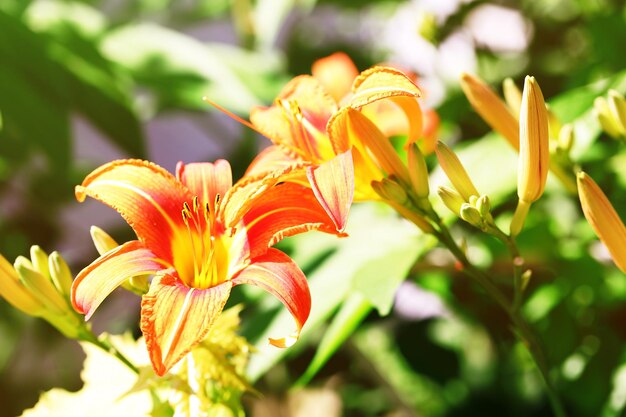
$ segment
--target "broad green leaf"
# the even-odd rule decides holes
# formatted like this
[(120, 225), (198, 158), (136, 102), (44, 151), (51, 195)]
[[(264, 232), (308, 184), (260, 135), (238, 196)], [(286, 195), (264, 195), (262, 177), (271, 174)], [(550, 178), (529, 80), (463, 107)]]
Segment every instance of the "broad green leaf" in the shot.
[(303, 386), (309, 383), (310, 381), (345, 341), (346, 341), (372, 309), (371, 304), (362, 296), (358, 294), (353, 294), (342, 304), (339, 310), (332, 320), (330, 326), (326, 329), (314, 356), (305, 372), (298, 380), (294, 386)]
[(203, 109), (208, 107), (202, 100), (202, 96), (207, 96), (221, 105), (233, 111), (247, 113), (252, 107), (261, 103), (245, 84), (224, 61), (216, 49), (210, 47), (197, 40), (170, 29), (153, 24), (144, 23), (121, 27), (111, 32), (105, 37), (101, 47), (102, 53), (107, 57), (128, 69), (139, 82), (148, 86), (157, 94), (160, 101), (159, 106), (183, 105), (190, 108)]
[(92, 44), (83, 39), (68, 26), (65, 37), (43, 35), (35, 33), (18, 20), (0, 12), (0, 25), (4, 34), (0, 38), (0, 53), (5, 71), (16, 73), (29, 85), (48, 101), (57, 112), (75, 111), (82, 114), (123, 149), (135, 156), (143, 156), (143, 141), (139, 122), (135, 114), (130, 109), (129, 92), (123, 90), (119, 83), (107, 66), (109, 62), (101, 58)]
[(393, 246), (381, 252), (379, 256), (364, 263), (356, 273), (353, 278), (352, 286), (354, 290), (364, 296), (378, 312), (382, 316), (386, 316), (391, 309), (396, 291), (398, 287), (407, 276), (411, 268), (421, 254), (414, 249), (417, 245), (417, 238), (414, 244), (409, 243), (404, 246)]
[[(385, 206), (371, 203), (353, 206), (347, 229), (350, 236), (338, 241), (337, 250), (329, 256), (312, 272), (308, 274), (312, 300), (312, 310), (304, 329), (304, 338), (308, 331), (320, 325), (348, 297), (354, 293), (353, 285), (355, 277), (367, 263), (385, 253), (389, 254), (404, 247), (411, 247), (416, 255), (423, 253), (433, 245), (432, 237), (421, 234), (411, 223), (396, 216), (392, 210)], [(259, 351), (252, 357), (248, 370), (251, 380), (256, 380), (290, 350), (274, 348), (267, 343), (268, 337), (277, 337), (293, 328), (293, 320), (286, 309), (282, 307), (267, 327), (263, 328), (267, 316), (259, 316), (259, 320), (249, 324), (254, 329), (264, 329), (261, 333), (249, 337)], [(303, 245), (299, 244), (299, 237), (294, 240), (295, 251), (292, 256), (298, 263), (302, 254), (306, 255), (311, 236), (304, 235)], [(318, 235), (323, 239), (329, 239), (329, 236)]]

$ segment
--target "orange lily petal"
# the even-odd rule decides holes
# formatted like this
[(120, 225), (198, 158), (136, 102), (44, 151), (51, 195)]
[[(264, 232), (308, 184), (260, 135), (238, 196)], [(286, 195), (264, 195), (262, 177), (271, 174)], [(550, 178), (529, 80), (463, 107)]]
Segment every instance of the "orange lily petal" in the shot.
[(329, 56), (320, 59), (314, 62), (312, 66), (312, 75), (318, 79), (328, 93), (339, 103), (351, 90), (352, 83), (359, 73), (357, 68), (347, 54), (341, 52), (337, 52)]
[(336, 226), (327, 213), (317, 200), (310, 188), (298, 184), (286, 182), (277, 185), (264, 192), (255, 202), (251, 208), (243, 217), (241, 225), (237, 227), (237, 232), (231, 245), (231, 252), (236, 248), (247, 245), (250, 252), (250, 257), (254, 258), (267, 252), (270, 247), (286, 237), (312, 230), (318, 230), (328, 233), (337, 234)]
[(241, 271), (232, 281), (234, 285), (249, 284), (262, 288), (275, 296), (282, 302), (292, 315), (296, 323), (296, 331), (290, 335), (282, 338), (269, 340), (272, 345), (279, 347), (288, 347), (297, 341), (302, 328), (309, 315), (311, 306), (311, 298), (307, 282), (303, 273), (295, 263), (286, 254), (271, 247), (266, 254), (255, 259), (251, 265)]
[(202, 290), (187, 287), (176, 278), (170, 275), (164, 275), (155, 277), (147, 294), (143, 296), (141, 306), (141, 321), (140, 326), (144, 336), (154, 370), (159, 376), (163, 375), (192, 349), (206, 337), (215, 320), (223, 309), (230, 294), (232, 283), (227, 281), (214, 287)]
[(209, 203), (212, 208), (218, 194), (223, 197), (228, 190), (232, 187), (232, 174), (231, 167), (228, 161), (221, 159), (213, 163), (194, 163), (186, 164), (179, 162), (176, 168), (176, 178), (188, 187), (191, 193), (199, 198), (202, 203)]
[(352, 150), (340, 154), (331, 160), (316, 167), (308, 167), (306, 173), (315, 196), (328, 215), (332, 220), (337, 230), (341, 232), (345, 229), (349, 212), (354, 196), (354, 169), (352, 157)]
[(153, 274), (166, 268), (157, 258), (155, 254), (138, 241), (131, 241), (117, 247), (101, 256), (79, 273), (73, 283), (71, 290), (71, 299), (74, 309), (84, 315), (87, 321), (97, 308), (108, 295), (125, 281), (134, 276), (146, 274)]
[(244, 176), (252, 176), (264, 174), (276, 171), (282, 171), (290, 166), (294, 164), (301, 163), (301, 161), (286, 153), (280, 146), (273, 145), (266, 148), (258, 154), (248, 167), (248, 168)]
[(251, 110), (250, 119), (253, 125), (276, 144), (287, 149), (287, 153), (300, 156), (304, 159), (316, 162), (325, 158), (331, 150), (330, 144), (324, 134), (327, 121), (337, 109), (337, 105), (334, 100), (324, 89), (318, 80), (310, 76), (303, 75), (293, 79), (286, 85), (273, 106), (265, 108), (258, 107)]
[(408, 137), (408, 144), (413, 143), (419, 139), (422, 134), (423, 124), (421, 108), (416, 99), (422, 95), (420, 91), (413, 81), (402, 72), (396, 69), (388, 67), (374, 67), (365, 71), (354, 81), (353, 88), (354, 94), (349, 103), (350, 107), (358, 110), (367, 105), (383, 99), (390, 99), (405, 113), (409, 128)]
[(172, 174), (155, 164), (140, 160), (119, 160), (101, 166), (86, 177), (81, 186), (76, 186), (76, 198), (82, 202), (88, 195), (108, 205), (118, 211), (136, 233), (139, 239), (159, 257), (171, 263), (172, 259), (171, 241), (176, 231), (185, 228), (181, 214), (182, 202), (191, 200), (192, 195)]

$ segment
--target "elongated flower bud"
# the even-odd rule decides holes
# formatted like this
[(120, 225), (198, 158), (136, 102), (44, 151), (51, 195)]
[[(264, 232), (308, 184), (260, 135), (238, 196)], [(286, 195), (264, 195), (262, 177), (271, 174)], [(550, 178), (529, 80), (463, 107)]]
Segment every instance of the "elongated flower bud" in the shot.
[(505, 103), (500, 99), (490, 87), (481, 80), (468, 74), (464, 73), (461, 77), (461, 86), (470, 103), (474, 109), (492, 129), (499, 133), (517, 150), (519, 149), (518, 123), (516, 118), (507, 107)]
[(462, 196), (467, 203), (470, 199), (472, 195), (476, 196), (480, 195), (473, 184), (469, 176), (455, 153), (447, 146), (443, 142), (439, 141), (436, 147), (436, 151), (437, 157), (442, 168), (455, 188)]
[(609, 90), (608, 95), (608, 106), (619, 130), (622, 135), (626, 135), (626, 101), (624, 97), (618, 92), (614, 90)]
[(0, 257), (0, 296), (16, 308), (27, 314), (37, 316), (41, 314), (45, 308), (42, 303), (25, 288), (14, 268), (1, 254)]
[(407, 163), (412, 186), (418, 198), (427, 198), (429, 194), (429, 188), (428, 169), (424, 157), (416, 144), (411, 144), (408, 149)]
[(372, 184), (374, 191), (385, 200), (393, 201), (401, 205), (405, 205), (408, 200), (407, 192), (396, 182), (389, 179), (385, 178), (380, 181), (374, 181)]
[(90, 230), (90, 234), (92, 238), (94, 244), (99, 254), (102, 255), (111, 250), (119, 246), (118, 244), (110, 235), (100, 228), (96, 226), (91, 226)]
[(626, 273), (626, 228), (606, 196), (590, 176), (583, 172), (578, 172), (577, 179), (580, 200), (583, 212), (587, 220), (590, 224), (599, 238), (608, 249), (615, 263), (622, 272)]
[(533, 77), (527, 76), (525, 80), (520, 118), (520, 151), (518, 163), (518, 199), (531, 203), (537, 200), (543, 194), (549, 168), (549, 143), (548, 118), (544, 99), (540, 87)]
[(462, 196), (456, 191), (448, 187), (440, 186), (437, 190), (438, 194), (445, 206), (455, 214), (460, 215), (461, 208), (465, 202)]
[(38, 272), (45, 277), (49, 276), (48, 257), (47, 253), (40, 247), (34, 244), (30, 249), (31, 260), (33, 269)]
[(460, 212), (460, 217), (467, 222), (476, 227), (481, 227), (483, 220), (479, 211), (477, 208), (467, 203), (463, 203)]
[(52, 283), (48, 276), (45, 276), (32, 268), (32, 264), (25, 258), (21, 256), (15, 260), (14, 266), (19, 276), (21, 281), (24, 285), (48, 310), (54, 314), (62, 314), (68, 309), (68, 305)]
[(613, 116), (608, 104), (607, 100), (603, 97), (597, 97), (594, 102), (594, 112), (603, 130), (610, 136), (614, 138), (618, 138), (622, 136), (621, 129), (618, 123)]
[(522, 93), (515, 83), (511, 78), (506, 78), (503, 82), (503, 94), (507, 105), (510, 111), (515, 118), (518, 119), (520, 113), (522, 98)]
[(50, 275), (52, 281), (59, 292), (69, 300), (73, 278), (68, 265), (58, 252), (54, 251), (49, 257), (48, 260)]

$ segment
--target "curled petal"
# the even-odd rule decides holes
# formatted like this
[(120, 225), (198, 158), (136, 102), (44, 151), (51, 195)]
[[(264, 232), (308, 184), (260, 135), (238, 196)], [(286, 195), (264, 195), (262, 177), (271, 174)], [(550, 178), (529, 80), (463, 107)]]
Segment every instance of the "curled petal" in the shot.
[(119, 160), (101, 166), (86, 177), (81, 186), (76, 186), (76, 198), (82, 202), (88, 195), (108, 205), (118, 211), (133, 229), (140, 240), (160, 258), (172, 263), (172, 250), (170, 242), (176, 231), (185, 228), (181, 214), (182, 202), (191, 200), (191, 194), (173, 175), (157, 165), (146, 161), (136, 160)]
[(341, 232), (345, 229), (349, 212), (354, 196), (354, 169), (352, 157), (352, 150), (340, 154), (331, 160), (317, 167), (307, 167), (307, 176), (315, 196), (335, 225), (337, 230)]
[(362, 72), (356, 79), (352, 87), (354, 94), (350, 102), (350, 106), (356, 109), (371, 103), (375, 101), (391, 97), (403, 96), (416, 98), (421, 96), (421, 92), (414, 82), (402, 72), (396, 69), (388, 67), (374, 67)]
[(307, 187), (297, 184), (288, 182), (279, 184), (267, 190), (261, 196), (244, 216), (237, 230), (234, 241), (231, 245), (231, 252), (242, 245), (248, 245), (250, 253), (250, 257), (254, 258), (267, 252), (269, 247), (286, 237), (312, 230), (318, 230), (328, 233), (338, 234), (336, 226), (325, 210), (320, 204), (311, 190)]
[(270, 339), (271, 344), (278, 347), (288, 347), (297, 341), (302, 328), (309, 315), (311, 306), (311, 298), (307, 282), (303, 273), (295, 263), (284, 253), (272, 248), (266, 254), (253, 260), (251, 264), (240, 272), (232, 281), (234, 285), (249, 284), (262, 288), (275, 296), (282, 302), (292, 315), (296, 323), (296, 330), (291, 335), (277, 339)]
[(146, 249), (140, 241), (130, 241), (102, 255), (78, 274), (72, 285), (71, 294), (71, 299), (74, 309), (89, 319), (100, 304), (110, 293), (128, 279), (134, 276), (145, 274), (152, 274), (165, 269), (163, 264), (150, 249)]
[(232, 176), (231, 167), (228, 161), (221, 159), (213, 163), (212, 162), (183, 164), (182, 162), (177, 163), (176, 174), (177, 179), (187, 186), (193, 195), (198, 197), (203, 203), (208, 203), (213, 207), (217, 195), (223, 196), (232, 186)]
[(202, 290), (188, 287), (182, 284), (180, 280), (170, 275), (163, 275), (154, 278), (149, 292), (142, 297), (140, 326), (144, 336), (154, 370), (159, 376), (163, 375), (195, 346), (205, 339), (212, 325), (223, 309), (230, 294), (232, 283), (227, 281), (214, 287)]

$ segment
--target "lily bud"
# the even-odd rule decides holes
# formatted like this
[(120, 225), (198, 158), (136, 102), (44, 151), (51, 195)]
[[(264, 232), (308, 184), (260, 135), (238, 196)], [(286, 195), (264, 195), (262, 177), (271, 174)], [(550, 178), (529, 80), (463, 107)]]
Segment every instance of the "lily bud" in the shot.
[(618, 138), (622, 136), (621, 132), (621, 128), (618, 123), (613, 116), (608, 104), (607, 100), (603, 97), (597, 97), (594, 101), (594, 112), (603, 130), (610, 136), (614, 138)]
[(455, 188), (462, 196), (467, 203), (472, 195), (481, 195), (476, 189), (467, 173), (456, 154), (447, 146), (443, 142), (439, 141), (437, 142), (436, 151), (437, 157), (442, 168)]
[(0, 254), (0, 296), (16, 308), (27, 314), (37, 316), (41, 315), (44, 309), (43, 304), (32, 294), (25, 288), (13, 266)]
[(31, 260), (33, 269), (38, 272), (45, 277), (49, 276), (48, 260), (48, 256), (46, 252), (40, 247), (36, 245), (32, 245), (30, 249)]
[(440, 186), (437, 190), (438, 194), (445, 206), (455, 214), (460, 216), (461, 207), (466, 202), (461, 195), (456, 191), (448, 187)]
[(520, 90), (512, 79), (509, 77), (503, 81), (503, 93), (506, 103), (512, 114), (518, 120), (520, 112), (522, 99), (522, 94)]
[(32, 263), (20, 255), (14, 263), (14, 267), (19, 276), (21, 281), (24, 285), (51, 313), (59, 315), (63, 314), (68, 309), (68, 305), (59, 293), (47, 275), (46, 277), (31, 267)]
[(429, 192), (428, 169), (424, 157), (416, 144), (411, 144), (408, 149), (407, 163), (412, 186), (418, 198), (428, 198)]
[(486, 195), (482, 195), (477, 201), (475, 205), (475, 206), (478, 210), (483, 218), (486, 218), (490, 213), (491, 206), (489, 197)]
[(577, 173), (577, 180), (580, 200), (583, 212), (587, 220), (594, 230), (596, 234), (608, 249), (612, 258), (617, 266), (622, 272), (626, 273), (626, 228), (608, 199), (597, 184), (593, 180), (590, 176), (583, 172)]
[(115, 248), (119, 246), (117, 242), (108, 234), (100, 228), (96, 226), (91, 226), (90, 230), (90, 234), (93, 242), (99, 254), (102, 255)]
[(608, 93), (608, 106), (619, 130), (622, 135), (626, 135), (626, 101), (622, 95), (618, 92), (611, 89)]
[(393, 201), (401, 205), (406, 205), (404, 204), (408, 201), (408, 197), (405, 190), (396, 182), (386, 178), (384, 178), (380, 181), (375, 181), (371, 184), (375, 192), (384, 199), (389, 201)]
[(563, 125), (559, 133), (558, 140), (558, 144), (557, 149), (560, 149), (563, 153), (567, 155), (571, 150), (573, 146), (575, 139), (574, 130), (572, 125), (568, 123), (568, 124)]
[(531, 203), (537, 200), (543, 193), (549, 168), (549, 144), (548, 117), (544, 100), (540, 87), (533, 77), (527, 76), (525, 80), (520, 118), (520, 148), (518, 168), (518, 199)]
[(68, 265), (58, 252), (55, 251), (49, 256), (48, 260), (50, 275), (52, 281), (59, 292), (69, 300), (73, 278)]
[(467, 222), (476, 227), (481, 227), (483, 220), (480, 213), (477, 208), (467, 203), (464, 203), (461, 208), (460, 213), (460, 217)]
[(517, 151), (519, 148), (519, 142), (518, 125), (517, 120), (505, 104), (493, 91), (489, 86), (479, 79), (466, 73), (461, 76), (461, 86), (470, 103), (474, 109), (492, 129), (501, 134)]

